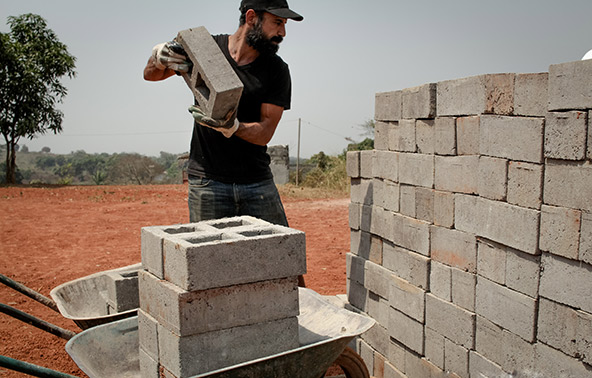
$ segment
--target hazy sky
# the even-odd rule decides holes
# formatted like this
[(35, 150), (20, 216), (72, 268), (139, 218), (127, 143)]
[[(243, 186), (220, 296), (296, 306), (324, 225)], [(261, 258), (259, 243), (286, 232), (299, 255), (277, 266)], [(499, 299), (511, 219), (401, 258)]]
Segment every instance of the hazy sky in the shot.
[[(545, 72), (551, 64), (579, 60), (592, 46), (592, 0), (498, 0), (494, 1), (466, 0), (395, 1), (391, 0), (290, 0), (290, 7), (305, 17), (303, 22), (288, 21), (287, 36), (278, 53), (290, 66), (293, 82), (292, 109), (285, 112), (271, 144), (288, 144), (291, 156), (297, 156), (298, 118), (302, 119), (301, 141), (301, 158), (322, 151), (329, 154), (339, 154), (347, 145), (347, 138), (362, 140), (360, 124), (374, 117), (374, 93), (402, 89), (428, 83), (489, 73), (516, 72)], [(89, 153), (135, 152), (156, 156), (162, 151), (177, 153), (188, 151), (193, 120), (186, 109), (193, 102), (191, 92), (181, 77), (175, 77), (156, 83), (143, 81), (142, 72), (154, 44), (172, 39), (180, 30), (203, 25), (213, 34), (232, 33), (237, 30), (240, 0), (173, 0), (169, 1), (137, 0), (111, 0), (91, 1), (69, 0), (0, 0), (0, 31), (7, 32), (6, 17), (30, 13), (40, 14), (77, 59), (75, 80), (64, 80), (69, 92), (61, 108), (65, 114), (63, 132), (20, 141), (34, 152), (47, 145), (55, 153), (68, 153), (82, 149)]]

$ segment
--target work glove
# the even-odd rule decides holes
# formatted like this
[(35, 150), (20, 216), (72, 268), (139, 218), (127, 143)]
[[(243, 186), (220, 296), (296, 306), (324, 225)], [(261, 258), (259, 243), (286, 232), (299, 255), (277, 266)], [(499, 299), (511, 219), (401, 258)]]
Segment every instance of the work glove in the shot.
[(227, 116), (224, 120), (217, 120), (207, 116), (198, 106), (192, 105), (188, 109), (197, 123), (203, 126), (208, 127), (222, 133), (226, 138), (230, 138), (234, 134), (238, 128), (240, 123), (236, 117), (236, 111), (230, 111)]
[(177, 41), (169, 41), (171, 42), (161, 43), (153, 47), (152, 54), (155, 60), (155, 64), (157, 68), (164, 70), (168, 68), (177, 72), (186, 73), (190, 71), (192, 64), (182, 46)]

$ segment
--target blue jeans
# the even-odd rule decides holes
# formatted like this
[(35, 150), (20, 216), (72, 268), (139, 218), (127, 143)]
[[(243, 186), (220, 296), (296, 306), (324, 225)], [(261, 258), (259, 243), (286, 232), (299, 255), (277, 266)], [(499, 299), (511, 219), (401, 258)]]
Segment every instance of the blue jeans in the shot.
[(231, 184), (223, 183), (209, 179), (189, 176), (188, 204), (191, 222), (229, 217), (246, 215), (255, 217), (271, 223), (288, 226), (287, 220), (281, 200), (273, 179), (251, 184)]

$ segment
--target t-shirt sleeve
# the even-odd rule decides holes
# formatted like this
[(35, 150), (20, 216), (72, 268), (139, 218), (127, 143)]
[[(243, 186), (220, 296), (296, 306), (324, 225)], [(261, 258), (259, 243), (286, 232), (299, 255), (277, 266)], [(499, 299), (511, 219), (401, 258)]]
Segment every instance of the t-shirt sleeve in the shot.
[(283, 107), (286, 110), (290, 109), (291, 101), (291, 78), (289, 68), (287, 64), (282, 61), (279, 69), (278, 69), (276, 74), (271, 83), (270, 89), (263, 100), (263, 103), (268, 103)]

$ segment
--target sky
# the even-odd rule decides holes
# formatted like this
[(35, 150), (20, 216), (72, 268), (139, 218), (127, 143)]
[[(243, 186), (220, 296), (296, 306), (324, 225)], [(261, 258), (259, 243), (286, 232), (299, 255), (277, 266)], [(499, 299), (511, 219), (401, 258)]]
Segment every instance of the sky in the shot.
[[(292, 108), (285, 112), (270, 145), (288, 145), (291, 156), (306, 158), (321, 151), (333, 155), (340, 154), (351, 140), (360, 141), (365, 138), (362, 124), (373, 118), (375, 94), (447, 80), (492, 73), (531, 73), (548, 71), (549, 65), (579, 60), (592, 48), (592, 0), (446, 0), (395, 1), (391, 0), (289, 0), (290, 8), (304, 16), (303, 22), (288, 21), (287, 35), (278, 53), (289, 64), (292, 78)], [(159, 82), (143, 81), (142, 72), (154, 45), (174, 38), (180, 30), (204, 25), (211, 34), (233, 34), (238, 26), (240, 0), (124, 0), (81, 1), (77, 0), (0, 0), (0, 32), (8, 33), (7, 17), (30, 13), (41, 15), (76, 59), (77, 78), (62, 80), (69, 92), (59, 108), (64, 113), (63, 130), (59, 135), (47, 134), (19, 142), (33, 152), (49, 146), (53, 153), (65, 154), (80, 150), (90, 153), (137, 153), (157, 157), (161, 152), (182, 153), (189, 150), (193, 120), (187, 109), (193, 102), (191, 91), (180, 76)]]

